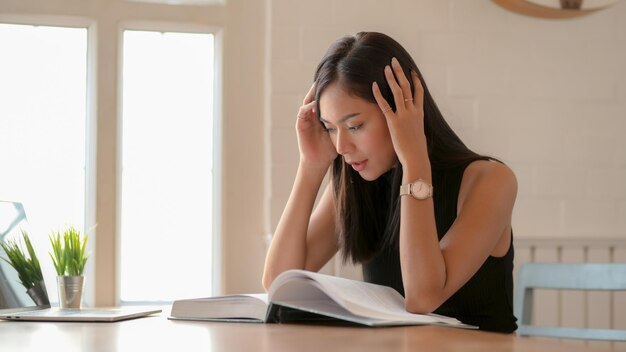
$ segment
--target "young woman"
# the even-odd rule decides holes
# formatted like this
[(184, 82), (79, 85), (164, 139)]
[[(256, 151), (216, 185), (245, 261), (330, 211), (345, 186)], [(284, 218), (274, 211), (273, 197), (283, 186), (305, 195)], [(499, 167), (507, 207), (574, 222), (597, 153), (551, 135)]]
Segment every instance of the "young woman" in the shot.
[[(513, 257), (511, 218), (517, 187), (515, 176), (507, 166), (493, 159), (477, 154), (466, 147), (445, 121), (428, 90), (416, 65), (408, 53), (393, 39), (381, 33), (364, 32), (341, 38), (333, 43), (317, 68), (313, 83), (299, 111), (296, 126), (300, 155), (299, 166), (291, 194), (276, 230), (266, 259), (263, 283), (266, 289), (282, 271), (295, 268), (317, 271), (340, 249), (345, 259), (361, 264), (365, 281), (392, 287), (404, 295), (406, 310), (416, 313), (435, 313), (451, 316), (485, 330), (511, 332), (517, 328), (512, 306), (512, 279)], [(314, 203), (329, 167), (332, 177), (315, 208)]]

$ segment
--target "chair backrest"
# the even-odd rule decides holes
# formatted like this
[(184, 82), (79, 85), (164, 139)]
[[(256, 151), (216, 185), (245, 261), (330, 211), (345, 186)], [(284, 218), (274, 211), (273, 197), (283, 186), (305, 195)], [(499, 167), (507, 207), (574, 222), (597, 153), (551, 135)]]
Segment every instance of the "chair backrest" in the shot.
[(605, 264), (588, 263), (582, 264), (548, 263), (525, 263), (520, 268), (516, 283), (514, 311), (519, 320), (518, 335), (532, 335), (563, 338), (602, 340), (626, 341), (626, 330), (583, 328), (555, 327), (535, 326), (531, 325), (531, 319), (534, 289), (592, 290), (626, 291), (626, 264), (619, 264), (615, 263)]

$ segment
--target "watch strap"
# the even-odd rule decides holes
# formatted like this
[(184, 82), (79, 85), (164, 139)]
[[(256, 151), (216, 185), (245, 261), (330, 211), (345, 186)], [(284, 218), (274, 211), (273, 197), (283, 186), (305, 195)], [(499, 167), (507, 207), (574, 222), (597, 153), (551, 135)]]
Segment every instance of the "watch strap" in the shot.
[[(424, 200), (432, 197), (434, 188), (431, 184), (421, 178), (411, 183), (400, 185), (400, 196), (409, 195), (418, 200)], [(417, 195), (413, 192), (413, 188), (416, 184), (427, 187), (428, 192), (423, 195)]]
[(411, 195), (411, 187), (412, 183), (407, 183), (409, 184), (404, 184), (400, 186), (400, 192), (399, 194), (400, 196)]

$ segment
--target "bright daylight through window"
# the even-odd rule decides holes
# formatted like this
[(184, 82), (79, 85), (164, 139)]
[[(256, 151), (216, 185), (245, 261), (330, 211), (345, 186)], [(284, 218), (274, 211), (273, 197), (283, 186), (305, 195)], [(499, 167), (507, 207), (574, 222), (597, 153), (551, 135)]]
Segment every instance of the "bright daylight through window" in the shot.
[(72, 224), (82, 230), (84, 226), (85, 202), (86, 108), (87, 32), (86, 28), (70, 28), (24, 25), (0, 24), (0, 200), (9, 200), (23, 203), (29, 223), (28, 231), (40, 261), (51, 302), (57, 301), (55, 274), (48, 253), (50, 246), (48, 235), (51, 230), (58, 230), (67, 224)]
[(121, 129), (122, 137), (121, 233), (120, 294), (122, 302), (167, 301), (186, 297), (211, 295), (212, 284), (212, 220), (214, 55), (214, 38), (212, 34), (139, 31), (126, 30), (123, 36), (123, 112)]

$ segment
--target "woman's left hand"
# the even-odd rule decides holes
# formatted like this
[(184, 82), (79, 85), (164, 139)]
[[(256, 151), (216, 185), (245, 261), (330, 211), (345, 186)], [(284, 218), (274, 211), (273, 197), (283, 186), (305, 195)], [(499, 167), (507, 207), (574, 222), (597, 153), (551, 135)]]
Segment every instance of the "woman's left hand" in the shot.
[(426, 142), (424, 132), (424, 118), (423, 101), (424, 91), (416, 72), (411, 71), (414, 88), (414, 93), (412, 96), (409, 81), (403, 71), (397, 59), (393, 58), (390, 66), (386, 66), (384, 70), (385, 76), (393, 94), (394, 100), (396, 107), (396, 111), (394, 112), (382, 94), (376, 82), (374, 82), (372, 87), (374, 96), (378, 104), (386, 119), (393, 145), (400, 163), (405, 167), (412, 162), (411, 158), (417, 158), (416, 151), (422, 149), (426, 153)]

